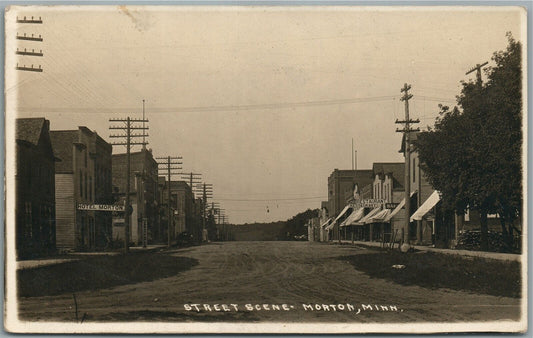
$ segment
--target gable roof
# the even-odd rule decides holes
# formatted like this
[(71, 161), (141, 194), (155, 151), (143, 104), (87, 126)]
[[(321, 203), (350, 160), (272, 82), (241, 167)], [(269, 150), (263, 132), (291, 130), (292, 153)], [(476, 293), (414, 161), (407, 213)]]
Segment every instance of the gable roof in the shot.
[(403, 162), (380, 162), (378, 163), (374, 163), (373, 166), (373, 174), (375, 175), (380, 174), (382, 175), (391, 174), (396, 178), (400, 178), (404, 176), (405, 163)]
[(45, 123), (46, 122), (45, 118), (20, 118), (16, 120), (16, 140), (21, 140), (29, 143), (33, 145), (37, 146)]
[[(411, 145), (412, 143), (412, 142), (417, 140), (419, 132), (411, 132), (409, 133), (410, 137)], [(402, 137), (401, 147), (399, 151), (400, 153), (404, 153), (405, 151), (405, 132)]]
[(54, 153), (54, 156), (61, 159), (61, 162), (57, 162), (55, 167), (56, 173), (69, 173), (73, 171), (73, 143), (78, 142), (78, 134), (77, 130), (73, 130), (69, 131), (51, 131), (50, 136)]
[(393, 189), (399, 189), (403, 188), (403, 179), (405, 175), (405, 162), (389, 162), (387, 163), (373, 163), (373, 169), (374, 175), (384, 175), (391, 174), (393, 181)]

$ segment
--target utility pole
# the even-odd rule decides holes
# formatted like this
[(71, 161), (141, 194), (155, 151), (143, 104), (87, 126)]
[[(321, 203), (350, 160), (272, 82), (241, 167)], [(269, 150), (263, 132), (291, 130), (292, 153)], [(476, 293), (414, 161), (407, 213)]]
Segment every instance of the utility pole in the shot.
[[(143, 137), (143, 141), (147, 135), (145, 131), (149, 128), (143, 125), (144, 123), (149, 121), (142, 119), (132, 119), (129, 116), (125, 119), (109, 119), (109, 122), (114, 123), (123, 123), (126, 125), (118, 125), (114, 124), (109, 127), (110, 130), (122, 130), (124, 134), (111, 134), (110, 138), (117, 138), (126, 139), (117, 142), (113, 142), (112, 145), (126, 145), (126, 160), (127, 164), (126, 175), (126, 185), (125, 208), (125, 239), (124, 237), (125, 243), (124, 251), (126, 254), (129, 250), (130, 222), (132, 209), (130, 203), (130, 178), (131, 174), (130, 154), (131, 147), (135, 145), (141, 145), (145, 146), (146, 141), (138, 142), (132, 142), (131, 138), (139, 137)], [(140, 130), (142, 133), (132, 134), (132, 130)], [(139, 123), (143, 123), (142, 127)]]
[(200, 183), (200, 176), (203, 175), (199, 173), (187, 172), (180, 172), (179, 175), (183, 175), (181, 177), (181, 179), (185, 179), (189, 180), (189, 185), (192, 190), (193, 188), (195, 183)]
[(412, 129), (410, 124), (420, 123), (419, 119), (415, 120), (410, 119), (409, 112), (409, 101), (413, 95), (408, 93), (411, 88), (406, 82), (400, 92), (404, 93), (400, 100), (405, 101), (405, 120), (396, 120), (395, 124), (404, 124), (404, 128), (395, 130), (404, 134), (405, 160), (405, 174), (404, 178), (405, 194), (405, 222), (402, 231), (402, 242), (409, 244), (409, 235), (410, 213), (410, 142), (410, 133), (420, 131), (420, 128)]
[(218, 210), (220, 206), (218, 202), (211, 202), (211, 207), (210, 214), (213, 215), (213, 219), (215, 224), (215, 227), (217, 230), (217, 240), (219, 240), (219, 236), (218, 235), (220, 232), (220, 231), (217, 225), (216, 218), (217, 213), (218, 215)]
[[(146, 195), (146, 170), (145, 166), (146, 146), (145, 138), (143, 135), (143, 140), (142, 151), (143, 155), (142, 168), (142, 175), (141, 177), (142, 181), (143, 201), (144, 199), (142, 214), (142, 236), (143, 248), (147, 248), (148, 234), (148, 221), (146, 209), (147, 209), (147, 202), (145, 197)], [(142, 125), (144, 129), (145, 126), (145, 101), (143, 98), (142, 103), (142, 121), (143, 119)]]
[[(26, 48), (19, 50), (18, 47), (15, 53), (22, 56), (42, 57), (44, 55), (41, 48), (38, 52), (34, 49), (30, 50)], [(22, 18), (16, 17), (16, 22), (22, 24), (42, 24), (43, 22), (40, 16), (38, 19), (33, 17), (29, 18), (25, 16)], [(39, 42), (43, 41), (41, 35), (37, 36), (32, 35), (30, 36), (25, 33), (22, 36), (17, 33), (16, 38), (20, 40)], [(44, 72), (40, 64), (38, 68), (34, 67), (32, 63), (31, 66), (26, 66), (24, 63), (21, 67), (17, 62), (16, 70), (38, 72)]]
[(202, 217), (202, 239), (203, 237), (203, 233), (205, 232), (206, 228), (206, 214), (207, 200), (208, 198), (212, 198), (213, 188), (213, 184), (204, 183), (200, 185), (197, 185), (197, 189), (196, 192), (200, 192), (202, 195), (201, 211)]
[(484, 62), (483, 64), (478, 64), (465, 73), (466, 76), (474, 71), (478, 71), (476, 73), (476, 84), (481, 87), (482, 83), (481, 72), (481, 68), (488, 64), (488, 62)]
[(176, 167), (176, 165), (180, 165), (182, 157), (176, 157), (169, 156), (165, 157), (157, 157), (157, 159), (162, 160), (166, 160), (166, 162), (158, 162), (158, 166), (163, 166), (158, 169), (166, 171), (168, 184), (167, 187), (168, 191), (167, 218), (167, 245), (170, 249), (171, 243), (171, 230), (173, 230), (171, 225), (172, 223), (171, 193), (171, 175), (178, 173), (172, 170), (176, 170), (183, 169), (180, 167)]
[(352, 137), (352, 146), (351, 150), (352, 162), (352, 170), (354, 170), (354, 142)]

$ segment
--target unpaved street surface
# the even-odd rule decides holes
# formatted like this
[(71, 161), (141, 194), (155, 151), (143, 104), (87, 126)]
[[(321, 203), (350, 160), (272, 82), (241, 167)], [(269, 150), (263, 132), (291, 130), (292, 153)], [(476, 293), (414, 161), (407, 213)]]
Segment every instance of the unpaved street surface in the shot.
[[(338, 257), (370, 252), (366, 248), (303, 242), (227, 242), (217, 243), (172, 251), (173, 255), (196, 259), (200, 263), (190, 269), (171, 277), (148, 282), (120, 286), (102, 290), (77, 293), (78, 317), (88, 321), (228, 321), (345, 322), (428, 322), (518, 320), (520, 313), (520, 299), (480, 295), (444, 289), (431, 289), (414, 286), (403, 286), (380, 279), (372, 279)], [(73, 295), (69, 293), (56, 296), (20, 298), (20, 318), (27, 320), (51, 320), (74, 321), (76, 316)]]

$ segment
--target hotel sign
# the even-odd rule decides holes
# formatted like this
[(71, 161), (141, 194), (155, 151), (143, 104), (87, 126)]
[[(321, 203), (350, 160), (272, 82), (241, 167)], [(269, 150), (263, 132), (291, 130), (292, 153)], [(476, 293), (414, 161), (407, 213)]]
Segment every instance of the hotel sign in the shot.
[(99, 211), (107, 211), (111, 212), (116, 211), (124, 211), (125, 207), (122, 205), (116, 205), (96, 204), (84, 204), (80, 203), (76, 206), (78, 210)]

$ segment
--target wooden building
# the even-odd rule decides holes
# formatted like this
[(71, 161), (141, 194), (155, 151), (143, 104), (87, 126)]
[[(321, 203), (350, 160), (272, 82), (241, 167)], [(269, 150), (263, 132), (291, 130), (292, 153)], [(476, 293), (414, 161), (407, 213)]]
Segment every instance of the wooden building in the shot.
[(57, 224), (56, 229), (57, 247), (61, 250), (92, 250), (105, 247), (111, 239), (111, 213), (106, 211), (82, 210), (78, 209), (79, 204), (91, 205), (98, 204), (113, 204), (113, 200), (111, 180), (112, 174), (111, 159), (112, 147), (96, 133), (85, 127), (80, 127), (76, 130), (51, 131), (51, 136), (54, 152), (61, 161), (56, 163), (56, 212)]
[(25, 118), (16, 120), (16, 171), (15, 175), (16, 203), (15, 209), (16, 219), (16, 250), (18, 258), (33, 258), (54, 252), (56, 248), (55, 203), (55, 158), (51, 144), (49, 130), (50, 126), (49, 121), (43, 118)]
[[(159, 221), (160, 217), (159, 213), (158, 192), (158, 166), (150, 150), (144, 149), (138, 152), (130, 152), (130, 202), (133, 209), (130, 224), (130, 242), (139, 245), (151, 243), (159, 239), (155, 236), (160, 228)], [(127, 174), (127, 153), (112, 154), (112, 166), (113, 170), (112, 183), (116, 191), (115, 197), (119, 204), (123, 204), (126, 196)], [(113, 236), (123, 234), (123, 231), (115, 231), (119, 229), (113, 229)]]

